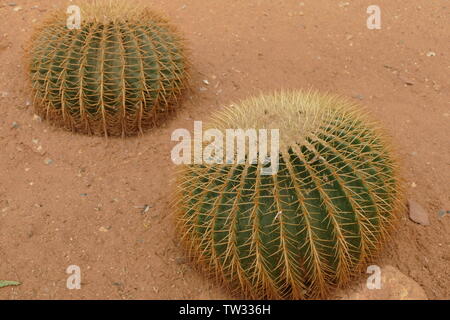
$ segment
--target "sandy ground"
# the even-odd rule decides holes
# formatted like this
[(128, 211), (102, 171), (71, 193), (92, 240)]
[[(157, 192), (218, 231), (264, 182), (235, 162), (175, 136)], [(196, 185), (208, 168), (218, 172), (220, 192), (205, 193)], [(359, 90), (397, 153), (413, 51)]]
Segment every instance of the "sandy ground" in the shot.
[[(426, 208), (432, 224), (428, 226), (417, 225), (404, 216), (380, 260), (380, 264), (391, 264), (419, 283), (430, 299), (450, 299), (450, 215), (439, 217), (438, 210), (450, 210), (450, 80), (449, 76), (450, 2), (445, 0), (423, 1), (377, 0), (382, 12), (382, 30), (368, 30), (366, 9), (374, 1), (335, 1), (247, 0), (190, 0), (152, 1), (151, 6), (162, 12), (184, 31), (191, 50), (193, 89), (183, 104), (181, 111), (164, 125), (138, 138), (108, 139), (75, 135), (33, 120), (31, 97), (25, 74), (24, 49), (35, 25), (54, 7), (67, 7), (69, 1), (13, 1), (23, 10), (14, 11), (14, 7), (2, 0), (0, 8), (0, 279), (19, 280), (22, 286), (0, 289), (0, 299), (122, 299), (202, 299), (231, 298), (228, 293), (188, 265), (175, 236), (169, 201), (174, 185), (170, 178), (175, 169), (170, 159), (171, 133), (178, 128), (192, 129), (193, 120), (206, 120), (215, 110), (247, 96), (280, 88), (314, 88), (348, 96), (367, 106), (392, 136), (402, 159), (409, 197)], [(66, 268), (74, 263), (82, 269), (82, 290), (66, 289)], [(150, 205), (151, 209), (143, 215), (137, 206)]]

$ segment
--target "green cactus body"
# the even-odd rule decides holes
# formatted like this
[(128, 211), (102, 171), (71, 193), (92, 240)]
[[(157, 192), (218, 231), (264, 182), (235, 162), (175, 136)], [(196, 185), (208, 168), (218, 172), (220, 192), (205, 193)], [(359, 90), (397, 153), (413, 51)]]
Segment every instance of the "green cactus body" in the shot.
[(294, 91), (265, 96), (244, 101), (238, 106), (230, 107), (220, 112), (208, 126), (219, 129), (280, 129), (279, 169), (275, 175), (261, 175), (262, 164), (248, 161), (238, 164), (185, 165), (181, 170), (176, 206), (179, 231), (193, 258), (212, 275), (229, 284), (231, 288), (250, 298), (289, 299), (326, 298), (333, 288), (343, 286), (372, 260), (385, 240), (398, 211), (402, 209), (402, 191), (395, 163), (384, 136), (363, 114), (347, 101), (332, 96)]
[(187, 66), (183, 41), (174, 28), (164, 19), (143, 7), (132, 8), (122, 2), (101, 1), (82, 7), (80, 29), (69, 30), (66, 24), (68, 15), (64, 12), (58, 12), (46, 21), (33, 38), (31, 52), (31, 80), (35, 95), (35, 110), (40, 115), (71, 130), (92, 134), (119, 135), (132, 135), (151, 127), (157, 123), (158, 118), (172, 110), (186, 85), (187, 75)]

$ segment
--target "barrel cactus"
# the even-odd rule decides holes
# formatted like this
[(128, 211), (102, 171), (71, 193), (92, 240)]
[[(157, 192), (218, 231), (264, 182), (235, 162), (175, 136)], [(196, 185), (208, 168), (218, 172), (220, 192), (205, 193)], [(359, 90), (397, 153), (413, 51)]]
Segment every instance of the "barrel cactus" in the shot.
[(35, 98), (35, 112), (51, 122), (71, 130), (89, 134), (114, 135), (135, 135), (157, 124), (162, 117), (174, 109), (187, 83), (188, 64), (185, 55), (184, 41), (180, 35), (168, 21), (149, 9), (128, 1), (104, 1), (88, 1), (81, 8), (81, 22), (78, 28), (69, 28), (67, 23), (69, 15), (63, 10), (54, 13), (36, 31), (32, 39), (30, 51), (30, 67), (31, 81)]
[(371, 262), (389, 235), (398, 214), (403, 208), (403, 192), (397, 164), (387, 138), (360, 108), (343, 98), (315, 92), (288, 91), (249, 99), (219, 112), (207, 126), (223, 132), (227, 129), (279, 129), (278, 171), (267, 174), (260, 170), (268, 163), (249, 161), (249, 148), (246, 148), (246, 161), (239, 163), (186, 164), (180, 167), (178, 186), (175, 199), (176, 219), (181, 238), (192, 258), (202, 268), (232, 289), (251, 299), (312, 299), (329, 297), (335, 288), (345, 286)]

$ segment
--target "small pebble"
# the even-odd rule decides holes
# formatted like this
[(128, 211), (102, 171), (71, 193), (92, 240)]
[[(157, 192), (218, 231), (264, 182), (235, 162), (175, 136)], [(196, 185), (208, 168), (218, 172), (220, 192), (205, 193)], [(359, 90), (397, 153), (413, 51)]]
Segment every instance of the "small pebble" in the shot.
[(404, 82), (405, 85), (409, 86), (414, 85), (414, 81), (411, 77), (404, 75), (400, 74), (399, 77), (400, 80)]
[(46, 165), (50, 165), (53, 164), (53, 160), (52, 160), (48, 158), (44, 160), (44, 162)]
[(441, 90), (441, 86), (439, 84), (435, 83), (433, 83), (433, 89), (436, 91), (440, 91)]
[(416, 202), (411, 200), (408, 201), (409, 212), (409, 216), (411, 220), (419, 224), (424, 225), (430, 225), (430, 223), (427, 211), (420, 205)]
[(102, 232), (108, 232), (108, 228), (106, 228), (102, 226), (102, 227), (99, 228), (99, 231)]
[(22, 7), (18, 6), (14, 8), (13, 11), (17, 12), (22, 10)]
[(12, 124), (12, 128), (15, 129), (19, 128), (20, 126), (17, 122), (13, 122)]
[(432, 51), (430, 51), (426, 53), (427, 58), (428, 57), (431, 57), (436, 56), (436, 53)]
[(441, 217), (441, 218), (446, 215), (448, 215), (446, 214), (450, 215), (450, 210), (444, 211), (446, 210), (439, 210), (439, 217)]

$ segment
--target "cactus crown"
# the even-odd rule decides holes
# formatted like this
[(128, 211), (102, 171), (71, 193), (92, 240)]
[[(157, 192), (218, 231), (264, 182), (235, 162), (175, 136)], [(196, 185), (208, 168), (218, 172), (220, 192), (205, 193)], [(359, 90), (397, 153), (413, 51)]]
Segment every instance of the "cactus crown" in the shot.
[(92, 22), (96, 22), (104, 24), (115, 23), (122, 23), (128, 21), (139, 21), (140, 15), (142, 11), (149, 11), (150, 15), (154, 14), (141, 4), (134, 1), (132, 6), (131, 1), (109, 0), (96, 0), (94, 1), (86, 2), (82, 8), (81, 6), (81, 15), (82, 21), (87, 23)]
[(71, 30), (67, 28), (67, 12), (59, 11), (49, 17), (37, 31), (32, 39), (31, 58), (31, 80), (35, 94), (35, 109), (37, 113), (53, 122), (75, 131), (94, 134), (117, 135), (130, 135), (135, 134), (155, 125), (160, 116), (168, 113), (177, 102), (182, 91), (186, 87), (188, 64), (185, 57), (184, 41), (175, 29), (163, 18), (146, 8), (138, 5), (133, 6), (126, 1), (97, 1), (85, 3), (81, 8), (81, 28)]
[(310, 91), (308, 92), (282, 91), (269, 95), (264, 95), (249, 98), (241, 102), (238, 107), (234, 105), (227, 107), (218, 114), (212, 117), (212, 121), (206, 126), (210, 128), (216, 128), (222, 131), (228, 129), (280, 129), (280, 149), (286, 151), (294, 146), (306, 144), (307, 140), (325, 128), (345, 118), (361, 121), (365, 121), (366, 125), (372, 128), (376, 128), (376, 124), (372, 123), (363, 114), (360, 108), (353, 105), (347, 101), (331, 95), (322, 95), (317, 92)]
[(176, 197), (177, 218), (180, 234), (192, 257), (209, 272), (250, 298), (302, 299), (327, 297), (332, 288), (344, 285), (374, 257), (385, 240), (398, 212), (402, 207), (402, 191), (396, 163), (385, 138), (360, 110), (347, 101), (337, 97), (311, 92), (291, 91), (253, 98), (219, 112), (209, 126), (223, 130), (229, 128), (280, 129), (279, 171), (273, 175), (260, 175), (261, 163), (206, 165), (186, 165), (181, 169), (179, 187)]

